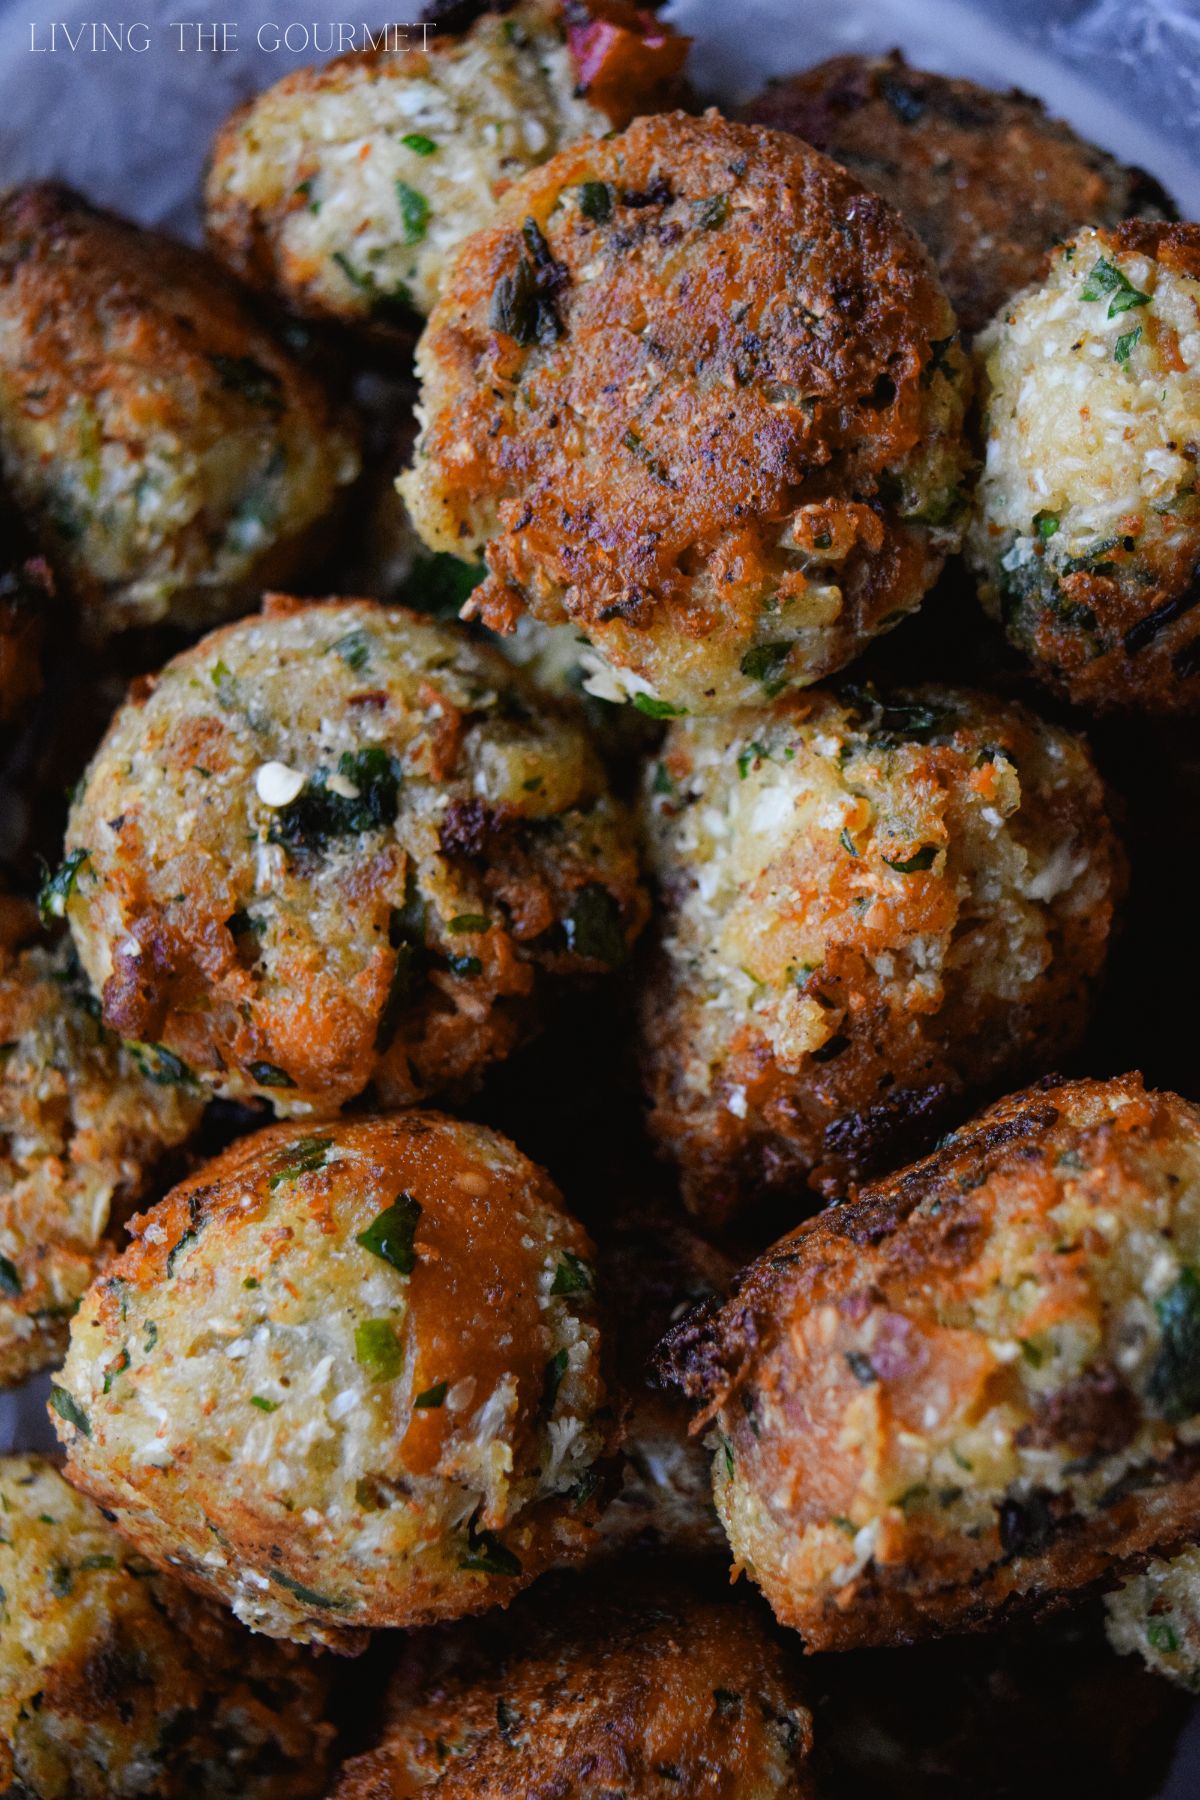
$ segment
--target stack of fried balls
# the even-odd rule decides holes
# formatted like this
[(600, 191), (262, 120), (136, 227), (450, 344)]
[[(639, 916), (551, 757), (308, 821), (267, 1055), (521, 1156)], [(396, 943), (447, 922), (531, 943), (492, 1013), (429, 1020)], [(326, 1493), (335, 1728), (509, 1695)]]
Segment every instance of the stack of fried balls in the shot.
[(0, 1792), (19, 1799), (912, 1800), (1150, 1796), (1169, 1763), (1200, 1669), (1200, 969), (1177, 937), (1191, 882), (1173, 849), (1200, 791), (1200, 235), (1159, 188), (1017, 94), (854, 55), (802, 71), (724, 114), (687, 82), (687, 39), (627, 0), (459, 1), (421, 47), (362, 53), (288, 76), (229, 118), (211, 149), (201, 252), (42, 184), (0, 197), (0, 1371), (54, 1426), (0, 1460)]

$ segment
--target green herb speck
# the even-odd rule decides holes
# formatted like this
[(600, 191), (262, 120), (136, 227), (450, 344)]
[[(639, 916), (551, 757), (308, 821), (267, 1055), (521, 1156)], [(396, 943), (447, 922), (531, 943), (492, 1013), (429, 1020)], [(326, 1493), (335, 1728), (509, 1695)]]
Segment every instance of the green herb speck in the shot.
[(926, 845), (918, 849), (911, 857), (904, 859), (883, 858), (884, 862), (895, 871), (904, 875), (928, 871), (931, 867), (938, 853), (938, 846)]
[(257, 1085), (270, 1088), (295, 1088), (296, 1082), (283, 1069), (269, 1062), (259, 1060), (245, 1065), (245, 1071)]
[(653, 695), (638, 692), (633, 694), (632, 703), (636, 710), (653, 719), (666, 719), (685, 716), (687, 709), (676, 706)]
[(1145, 306), (1151, 304), (1151, 296), (1135, 288), (1119, 268), (1102, 257), (1095, 264), (1087, 277), (1080, 297), (1086, 302), (1098, 301), (1107, 296), (1111, 297), (1106, 316), (1111, 319), (1135, 307)]
[(605, 224), (611, 218), (613, 210), (613, 193), (611, 187), (604, 181), (591, 180), (581, 184), (578, 190), (578, 202), (581, 213), (596, 224)]
[(594, 1277), (589, 1265), (573, 1253), (563, 1252), (557, 1265), (550, 1290), (551, 1296), (564, 1296), (592, 1292), (594, 1287)]
[(333, 1145), (332, 1137), (308, 1136), (299, 1139), (289, 1146), (269, 1179), (268, 1190), (273, 1191), (285, 1182), (291, 1182), (303, 1175), (319, 1171), (325, 1166), (327, 1152)]
[(407, 246), (419, 242), (426, 234), (430, 211), (429, 202), (425, 196), (400, 179), (394, 184), (404, 230), (403, 243)]
[(401, 1192), (390, 1206), (381, 1211), (370, 1225), (356, 1236), (356, 1242), (372, 1254), (387, 1262), (401, 1274), (410, 1275), (416, 1265), (415, 1234), (422, 1212), (420, 1204), (408, 1192)]
[(91, 1427), (89, 1418), (72, 1394), (60, 1385), (54, 1384), (50, 1390), (50, 1404), (63, 1420), (78, 1430), (86, 1437), (91, 1437)]
[(76, 891), (80, 873), (90, 857), (90, 851), (86, 848), (80, 848), (71, 852), (53, 875), (47, 875), (38, 892), (37, 901), (38, 910), (43, 922), (48, 925), (64, 916), (67, 903)]
[(392, 1322), (384, 1318), (374, 1318), (360, 1321), (355, 1327), (354, 1338), (356, 1359), (374, 1381), (390, 1382), (398, 1376), (403, 1366), (403, 1350), (396, 1336)]

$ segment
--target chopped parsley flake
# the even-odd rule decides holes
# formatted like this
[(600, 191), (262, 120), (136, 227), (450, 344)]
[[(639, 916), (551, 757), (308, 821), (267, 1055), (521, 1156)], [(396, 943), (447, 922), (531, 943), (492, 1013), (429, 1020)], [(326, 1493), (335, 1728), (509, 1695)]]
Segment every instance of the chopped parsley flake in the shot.
[(787, 684), (785, 671), (793, 648), (791, 642), (775, 641), (754, 646), (743, 655), (740, 664), (740, 672), (749, 679), (761, 682), (766, 698), (773, 698), (781, 692)]
[(330, 783), (330, 773), (319, 768), (296, 799), (276, 811), (268, 832), (270, 841), (310, 855), (322, 852), (333, 840), (390, 827), (395, 821), (401, 776), (400, 765), (387, 749), (377, 745), (357, 752), (346, 751), (340, 756), (336, 772), (342, 784), (354, 789), (352, 794), (337, 791)]
[(403, 1366), (404, 1355), (391, 1321), (384, 1318), (361, 1320), (355, 1327), (354, 1338), (356, 1359), (374, 1381), (390, 1382), (398, 1376)]
[(403, 181), (399, 180), (394, 184), (404, 230), (403, 243), (408, 246), (418, 243), (426, 234), (430, 210), (429, 203), (425, 196)]
[(651, 718), (664, 719), (685, 716), (687, 709), (678, 707), (653, 695), (638, 692), (632, 695), (632, 703), (636, 710)]
[(447, 928), (450, 933), (454, 935), (485, 932), (489, 929), (490, 921), (487, 915), (475, 913), (463, 913), (450, 919)]
[(53, 875), (47, 875), (40, 888), (37, 898), (37, 906), (43, 922), (48, 925), (64, 916), (67, 904), (77, 889), (79, 875), (90, 857), (90, 851), (86, 848), (80, 848), (71, 852)]
[[(166, 1275), (168, 1279), (173, 1278), (178, 1259), (185, 1253), (187, 1249), (197, 1241), (200, 1232), (194, 1227), (189, 1227), (180, 1237), (170, 1251), (166, 1260)], [(147, 1344), (147, 1348), (151, 1347), (154, 1339), (150, 1339)], [(156, 1328), (154, 1338), (156, 1339), (157, 1333)]]
[(401, 1192), (393, 1204), (380, 1212), (370, 1226), (356, 1236), (356, 1241), (360, 1246), (388, 1263), (402, 1275), (411, 1275), (416, 1263), (415, 1234), (422, 1212), (420, 1204), (408, 1192)]
[(21, 1276), (15, 1264), (6, 1256), (0, 1254), (0, 1292), (10, 1298), (17, 1298), (23, 1291), (23, 1284)]
[(884, 862), (895, 871), (904, 875), (928, 871), (931, 867), (938, 853), (938, 846), (926, 845), (920, 848), (908, 859), (893, 859), (885, 857)]
[(272, 1192), (285, 1182), (291, 1182), (304, 1175), (318, 1171), (325, 1167), (327, 1151), (333, 1146), (333, 1138), (320, 1136), (307, 1136), (299, 1139), (286, 1150), (283, 1160), (279, 1163), (269, 1179), (268, 1188)]
[(413, 1403), (414, 1407), (418, 1409), (437, 1409), (442, 1407), (448, 1390), (448, 1383), (444, 1380), (435, 1384), (416, 1396)]
[(489, 309), (488, 322), (491, 329), (513, 338), (523, 349), (534, 345), (549, 346), (561, 337), (563, 328), (551, 295), (543, 290), (539, 282), (539, 269), (524, 255), (512, 271), (500, 277), (493, 291)]
[(577, 892), (572, 909), (563, 924), (568, 949), (576, 955), (615, 967), (625, 960), (626, 946), (619, 904), (606, 888), (597, 883), (588, 883)]
[(399, 281), (389, 290), (381, 289), (372, 273), (357, 270), (342, 252), (334, 251), (331, 259), (368, 304), (370, 315), (386, 323), (389, 319), (405, 322), (412, 311), (412, 294), (405, 283)]
[(1161, 1618), (1152, 1618), (1147, 1625), (1146, 1636), (1151, 1648), (1162, 1654), (1173, 1654), (1179, 1649), (1179, 1640), (1177, 1634), (1169, 1620)]
[(1155, 1307), (1162, 1333), (1159, 1349), (1147, 1382), (1147, 1395), (1165, 1419), (1178, 1422), (1200, 1411), (1200, 1280), (1192, 1269), (1185, 1268), (1170, 1289), (1157, 1300)]
[(257, 1085), (270, 1088), (294, 1088), (296, 1084), (292, 1077), (283, 1069), (269, 1062), (259, 1060), (245, 1065), (245, 1071)]
[(1111, 319), (1133, 308), (1149, 305), (1152, 299), (1150, 295), (1135, 288), (1119, 268), (1102, 257), (1095, 264), (1086, 279), (1080, 297), (1086, 302), (1096, 302), (1110, 295), (1107, 317)]
[(1142, 327), (1139, 325), (1132, 330), (1119, 336), (1114, 349), (1114, 361), (1118, 364), (1124, 364), (1128, 362), (1132, 352), (1142, 335)]
[(560, 1385), (568, 1367), (568, 1350), (562, 1348), (547, 1362), (542, 1397), (542, 1405), (547, 1414), (553, 1410)]
[(438, 147), (435, 140), (419, 132), (411, 132), (402, 136), (401, 143), (415, 154), (422, 157), (427, 157), (435, 153)]
[(346, 666), (355, 673), (362, 673), (367, 667), (369, 662), (371, 643), (367, 633), (361, 628), (356, 628), (335, 641), (330, 647), (333, 653), (337, 654)]
[(266, 1573), (269, 1579), (289, 1592), (306, 1605), (331, 1610), (343, 1610), (352, 1605), (350, 1601), (326, 1596), (306, 1586), (284, 1571), (273, 1567), (268, 1567)]
[(612, 216), (614, 201), (612, 188), (605, 181), (591, 180), (581, 184), (578, 190), (578, 201), (580, 212), (587, 218), (597, 224), (606, 224)]
[(731, 212), (731, 203), (727, 194), (717, 194), (696, 202), (696, 221), (700, 228), (707, 231), (718, 229), (728, 222)]
[(91, 1427), (89, 1417), (70, 1392), (62, 1386), (55, 1384), (50, 1389), (49, 1403), (62, 1419), (79, 1431), (86, 1437), (91, 1437)]
[(765, 746), (753, 739), (740, 753), (737, 759), (739, 778), (744, 781), (751, 770), (756, 767), (760, 762), (769, 758), (769, 754)]
[(564, 1252), (557, 1265), (550, 1290), (551, 1296), (564, 1296), (592, 1292), (594, 1287), (594, 1277), (589, 1265), (577, 1256), (569, 1252)]
[(197, 1085), (194, 1073), (184, 1061), (160, 1043), (148, 1043), (127, 1039), (127, 1046), (142, 1074), (155, 1085), (164, 1086), (180, 1085), (187, 1086)]
[(460, 1569), (503, 1576), (520, 1575), (522, 1566), (518, 1558), (490, 1532), (470, 1533), (467, 1546), (459, 1562)]

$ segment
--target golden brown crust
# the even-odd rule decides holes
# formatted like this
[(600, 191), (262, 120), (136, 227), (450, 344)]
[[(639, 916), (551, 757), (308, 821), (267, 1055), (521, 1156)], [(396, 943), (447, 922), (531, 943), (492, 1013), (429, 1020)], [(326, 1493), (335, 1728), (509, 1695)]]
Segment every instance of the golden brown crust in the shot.
[(526, 609), (550, 624), (569, 618), (641, 694), (697, 711), (716, 710), (831, 671), (922, 598), (954, 536), (966, 372), (949, 307), (923, 253), (890, 209), (833, 164), (783, 134), (726, 122), (713, 112), (698, 120), (677, 113), (638, 121), (619, 138), (572, 147), (521, 180), (504, 199), (498, 224), (465, 244), (418, 350), (427, 423), (403, 488), (418, 529), (432, 546), (465, 554), (483, 549), (489, 572), (470, 608), (502, 632)]
[(750, 121), (794, 133), (843, 165), (891, 203), (928, 247), (964, 331), (973, 337), (1014, 293), (1039, 276), (1050, 249), (1087, 223), (1115, 224), (1133, 213), (1170, 217), (1174, 209), (1163, 189), (1141, 170), (1124, 167), (1045, 112), (1041, 102), (1015, 89), (1000, 93), (971, 82), (912, 68), (895, 52), (885, 58), (838, 56), (798, 74), (775, 81), (741, 110)]
[(36, 919), (17, 903), (6, 901), (0, 927), (0, 1385), (11, 1385), (62, 1358), (70, 1319), (91, 1279), (114, 1252), (114, 1238), (133, 1204), (143, 1197), (163, 1155), (195, 1133), (205, 1104), (199, 1090), (175, 1080), (154, 1054), (120, 1044), (101, 1025), (69, 946), (37, 943)]
[(385, 1104), (402, 1105), (435, 1092), (463, 1091), (537, 1025), (544, 989), (559, 978), (600, 974), (623, 961), (647, 914), (630, 826), (579, 723), (553, 707), (495, 651), (473, 643), (461, 629), (360, 600), (304, 604), (274, 596), (263, 614), (208, 636), (130, 698), (97, 754), (70, 817), (67, 855), (86, 854), (66, 907), (106, 1021), (125, 1035), (165, 1042), (205, 1083), (232, 1097), (268, 1096), (279, 1109), (329, 1113), (372, 1083)]
[(946, 1631), (976, 1629), (1112, 1580), (1187, 1539), (1200, 1495), (1200, 1357), (1200, 1113), (1173, 1095), (1146, 1093), (1136, 1075), (1108, 1082), (1047, 1083), (1001, 1102), (945, 1141), (936, 1154), (801, 1226), (751, 1265), (728, 1303), (678, 1327), (666, 1363), (720, 1429), (713, 1469), (719, 1507), (739, 1563), (753, 1573), (781, 1619), (801, 1630), (810, 1650), (905, 1642)]
[[(493, 204), (518, 176), (570, 141), (627, 125), (634, 116), (679, 102), (680, 72), (690, 41), (625, 0), (523, 0), (518, 6), (462, 8), (436, 25), (425, 47), (410, 27), (411, 47), (370, 49), (297, 70), (234, 112), (215, 139), (206, 186), (206, 221), (212, 252), (243, 281), (281, 296), (290, 308), (317, 317), (339, 317), (372, 339), (400, 341), (432, 304), (454, 245), (488, 220)], [(397, 182), (410, 198), (407, 215), (397, 203)]]
[(930, 686), (879, 693), (845, 684), (711, 722), (676, 723), (644, 782), (649, 865), (661, 888), (660, 941), (642, 999), (642, 1059), (653, 1137), (681, 1170), (686, 1205), (715, 1225), (772, 1197), (801, 1205), (804, 1184), (831, 1198), (926, 1148), (957, 1104), (1071, 1054), (1081, 1040), (1103, 969), (1124, 884), (1124, 859), (1112, 832), (1104, 788), (1083, 742), (1018, 706), (962, 690)]
[(275, 341), (221, 271), (195, 251), (95, 209), (66, 189), (45, 185), (12, 190), (0, 204), (0, 463), (13, 492), (64, 582), (82, 603), (82, 625), (90, 638), (165, 619), (194, 627), (228, 615), (264, 588), (301, 571), (358, 462), (354, 426), (334, 406), (320, 381)]
[(52, 1800), (236, 1800), (309, 1800), (325, 1791), (333, 1729), (326, 1721), (329, 1688), (328, 1665), (252, 1635), (168, 1576), (154, 1572), (87, 1500), (67, 1486), (53, 1464), (43, 1457), (9, 1456), (0, 1459), (3, 1532), (0, 1536), (0, 1776), (6, 1792)]
[(1194, 433), (1200, 420), (1200, 380), (1194, 327), (1200, 292), (1200, 226), (1135, 220), (1078, 236), (1053, 255), (1044, 283), (1017, 296), (980, 340), (989, 451), (971, 540), (985, 604), (1051, 687), (1092, 711), (1194, 712), (1200, 704), (1200, 520)]
[(694, 1574), (651, 1574), (636, 1566), (622, 1577), (546, 1582), (503, 1622), (413, 1644), (394, 1679), (381, 1746), (344, 1766), (334, 1800), (409, 1800), (424, 1792), (451, 1800), (581, 1800), (617, 1792), (642, 1800), (667, 1800), (682, 1793), (696, 1800), (801, 1800), (815, 1792), (807, 1766), (812, 1743), (811, 1720), (784, 1656), (747, 1598), (708, 1599)]
[(135, 1241), (84, 1298), (54, 1406), (72, 1480), (116, 1514), (123, 1530), (152, 1560), (228, 1603), (254, 1629), (344, 1649), (360, 1648), (364, 1628), (416, 1625), (504, 1605), (549, 1565), (578, 1558), (587, 1544), (601, 1459), (613, 1426), (601, 1373), (590, 1243), (546, 1175), (497, 1134), (429, 1112), (311, 1126), (277, 1125), (234, 1145), (129, 1225)]

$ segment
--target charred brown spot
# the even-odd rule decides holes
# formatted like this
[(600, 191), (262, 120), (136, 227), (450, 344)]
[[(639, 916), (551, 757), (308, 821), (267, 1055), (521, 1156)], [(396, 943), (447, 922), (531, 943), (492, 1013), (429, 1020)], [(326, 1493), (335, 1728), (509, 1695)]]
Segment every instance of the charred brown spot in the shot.
[(514, 831), (518, 821), (502, 809), (492, 808), (477, 798), (451, 801), (439, 832), (439, 845), (444, 855), (477, 858), (485, 855), (490, 847)]
[(104, 984), (102, 995), (102, 1017), (106, 1026), (123, 1037), (141, 1040), (155, 1040), (160, 1036), (167, 1014), (174, 971), (168, 938), (152, 923), (141, 937), (132, 935), (114, 951), (112, 972)]
[(859, 1180), (881, 1173), (886, 1167), (919, 1152), (932, 1134), (933, 1123), (944, 1112), (952, 1091), (945, 1082), (924, 1088), (905, 1087), (893, 1091), (886, 1099), (860, 1111), (841, 1115), (826, 1127), (823, 1139), (824, 1153), (844, 1164)]
[(1064, 1446), (1080, 1458), (1114, 1454), (1125, 1448), (1135, 1436), (1141, 1419), (1137, 1398), (1122, 1378), (1109, 1365), (1097, 1365), (1040, 1402), (1036, 1419), (1018, 1433), (1018, 1443), (1040, 1449)]

